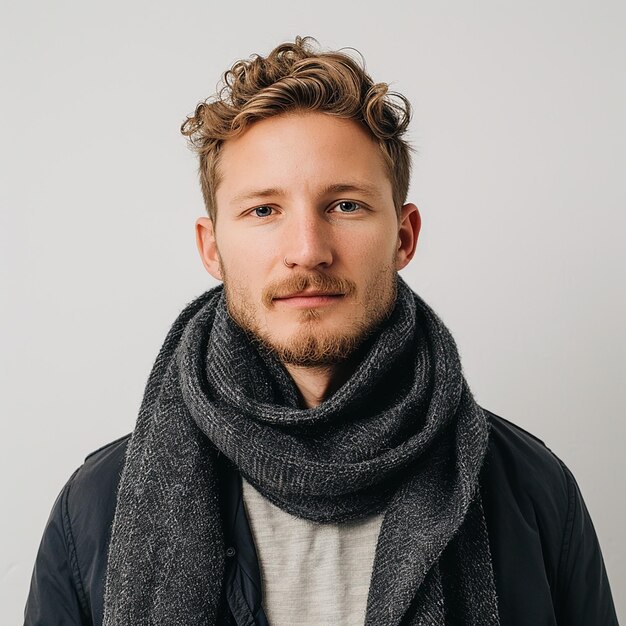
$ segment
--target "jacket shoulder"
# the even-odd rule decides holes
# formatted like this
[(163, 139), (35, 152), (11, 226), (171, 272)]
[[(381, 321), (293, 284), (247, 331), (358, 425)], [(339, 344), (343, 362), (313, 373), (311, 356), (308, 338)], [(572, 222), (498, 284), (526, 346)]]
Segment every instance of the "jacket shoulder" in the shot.
[(117, 500), (117, 493), (124, 464), (130, 433), (101, 447), (87, 455), (84, 462), (75, 473), (67, 488), (67, 532), (74, 549), (75, 568), (85, 595), (93, 623), (101, 623), (103, 607), (104, 586), (109, 544)]
[(570, 489), (573, 478), (570, 471), (556, 454), (540, 439), (517, 425), (490, 411), (484, 409), (490, 426), (490, 437), (486, 461), (487, 469), (492, 468), (530, 497), (534, 496), (538, 497), (550, 495), (550, 499), (558, 498), (561, 510), (567, 509)]
[(97, 513), (103, 513), (102, 509), (106, 505), (114, 507), (117, 489), (124, 464), (127, 446), (131, 434), (127, 434), (101, 447), (87, 455), (83, 463), (77, 470), (69, 487), (68, 500), (69, 500), (71, 519), (77, 519), (95, 507)]
[[(523, 588), (525, 596), (534, 598), (535, 623), (545, 623), (545, 612), (553, 612), (558, 600), (556, 593), (562, 579), (564, 554), (572, 502), (572, 484), (565, 467), (554, 453), (539, 439), (518, 426), (493, 413), (486, 411), (490, 427), (489, 443), (481, 475), (481, 488), (500, 608), (504, 622), (515, 619), (518, 603), (516, 595)], [(520, 581), (513, 585), (510, 580)]]
[(538, 612), (531, 623), (545, 623), (541, 607), (548, 607), (556, 623), (572, 625), (603, 624), (618, 625), (598, 539), (589, 514), (573, 474), (555, 453), (540, 439), (502, 417), (485, 410), (490, 426), (490, 438), (481, 480), (483, 499), (501, 611), (504, 617), (501, 623), (515, 623), (519, 612), (518, 590), (523, 589), (523, 597), (533, 597), (533, 605), (526, 610)]
[(72, 625), (102, 623), (102, 609), (107, 552), (111, 525), (115, 511), (117, 491), (130, 435), (126, 435), (90, 453), (80, 467), (71, 475), (56, 499), (44, 531), (34, 566), (25, 612), (25, 626), (54, 623)]

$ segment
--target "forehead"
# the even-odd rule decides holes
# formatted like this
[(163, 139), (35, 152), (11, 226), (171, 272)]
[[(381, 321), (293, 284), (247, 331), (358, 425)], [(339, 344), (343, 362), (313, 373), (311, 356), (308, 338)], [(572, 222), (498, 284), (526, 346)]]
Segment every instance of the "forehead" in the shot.
[(241, 136), (225, 141), (221, 150), (217, 173), (219, 182), (216, 194), (218, 204), (230, 202), (232, 198), (241, 197), (247, 189), (275, 187), (295, 193), (304, 193), (343, 184), (347, 180), (377, 189), (385, 199), (391, 199), (391, 185), (382, 152), (378, 144), (364, 127), (354, 120), (344, 119), (320, 112), (300, 112), (279, 115), (253, 123)]

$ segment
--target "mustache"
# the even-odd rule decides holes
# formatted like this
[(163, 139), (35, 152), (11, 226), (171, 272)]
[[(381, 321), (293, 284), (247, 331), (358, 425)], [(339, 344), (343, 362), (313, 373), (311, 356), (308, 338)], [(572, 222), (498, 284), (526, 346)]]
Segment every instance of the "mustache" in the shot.
[(267, 307), (271, 307), (274, 299), (287, 296), (291, 294), (300, 292), (309, 288), (318, 291), (330, 293), (340, 293), (348, 296), (352, 294), (356, 291), (356, 283), (350, 279), (342, 278), (318, 272), (303, 274), (297, 274), (285, 279), (268, 284), (263, 290), (262, 295), (263, 304)]

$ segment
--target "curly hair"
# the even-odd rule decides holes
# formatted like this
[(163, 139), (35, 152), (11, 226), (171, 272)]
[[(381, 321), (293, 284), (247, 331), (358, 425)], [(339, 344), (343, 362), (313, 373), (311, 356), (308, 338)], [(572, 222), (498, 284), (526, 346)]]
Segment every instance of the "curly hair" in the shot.
[(208, 215), (214, 222), (216, 217), (215, 193), (220, 182), (218, 167), (221, 146), (225, 140), (238, 136), (253, 122), (291, 111), (318, 111), (359, 122), (367, 129), (380, 148), (392, 187), (394, 205), (398, 214), (406, 199), (410, 179), (411, 161), (411, 147), (402, 137), (408, 126), (411, 114), (410, 104), (403, 95), (390, 91), (387, 83), (374, 83), (364, 66), (342, 51), (320, 52), (313, 47), (314, 38), (297, 36), (294, 41), (280, 44), (265, 57), (253, 55), (247, 60), (238, 60), (223, 76), (221, 84), (214, 96), (198, 104), (193, 115), (186, 118), (181, 127), (181, 133), (188, 138), (191, 146), (198, 155), (200, 183)]

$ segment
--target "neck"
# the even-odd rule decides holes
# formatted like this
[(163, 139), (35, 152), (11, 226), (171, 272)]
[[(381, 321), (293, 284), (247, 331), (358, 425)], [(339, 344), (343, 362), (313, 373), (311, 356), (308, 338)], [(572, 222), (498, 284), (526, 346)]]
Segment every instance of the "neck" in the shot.
[(355, 370), (355, 364), (352, 360), (332, 365), (313, 367), (298, 366), (285, 363), (285, 367), (293, 379), (300, 393), (302, 405), (306, 408), (312, 408), (317, 406), (336, 391), (348, 380)]

